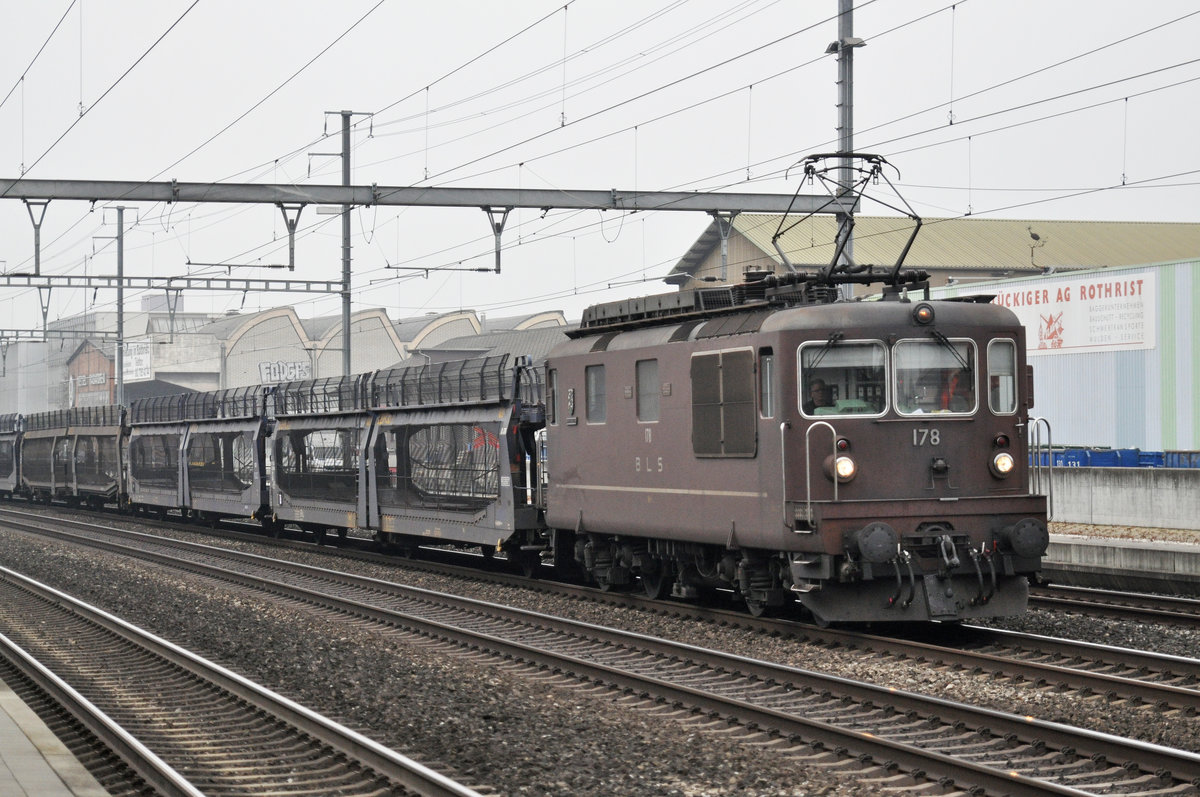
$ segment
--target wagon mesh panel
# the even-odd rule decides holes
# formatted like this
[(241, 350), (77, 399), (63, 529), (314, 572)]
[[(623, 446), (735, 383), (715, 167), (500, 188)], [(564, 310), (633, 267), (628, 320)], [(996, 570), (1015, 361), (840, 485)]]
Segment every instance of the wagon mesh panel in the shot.
[(147, 423), (246, 418), (258, 417), (263, 411), (263, 388), (256, 386), (248, 386), (221, 390), (148, 397), (131, 402), (130, 411), (133, 423)]
[(380, 371), (373, 378), (371, 388), (371, 404), (373, 408), (382, 409), (421, 406), (436, 406), (497, 401), (505, 399), (509, 381), (508, 354), (497, 356), (411, 366)]
[(119, 473), (119, 463), (116, 438), (110, 435), (81, 435), (76, 443), (75, 456), (75, 476), (79, 488), (94, 491), (115, 488)]
[(178, 480), (178, 454), (181, 436), (177, 434), (151, 434), (134, 436), (130, 443), (130, 467), (133, 478), (143, 485), (174, 488)]
[(52, 454), (53, 438), (27, 438), (23, 441), (22, 452), (22, 467), (25, 478), (31, 482), (42, 483), (50, 483), (52, 476)]
[(368, 403), (366, 393), (371, 376), (367, 374), (288, 382), (278, 386), (273, 393), (275, 415), (279, 417), (344, 412), (367, 409)]

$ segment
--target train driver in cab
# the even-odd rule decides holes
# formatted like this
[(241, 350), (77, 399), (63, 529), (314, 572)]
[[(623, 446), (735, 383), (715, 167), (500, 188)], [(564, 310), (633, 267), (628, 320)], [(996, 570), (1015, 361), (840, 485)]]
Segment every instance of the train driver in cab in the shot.
[(969, 411), (974, 403), (973, 387), (971, 381), (969, 372), (955, 369), (945, 371), (942, 380), (942, 386), (939, 405), (940, 409), (945, 411), (960, 412)]
[(818, 378), (811, 381), (809, 387), (809, 398), (804, 402), (802, 407), (803, 411), (806, 415), (814, 415), (817, 407), (826, 407), (833, 406), (831, 391), (829, 387), (824, 380)]

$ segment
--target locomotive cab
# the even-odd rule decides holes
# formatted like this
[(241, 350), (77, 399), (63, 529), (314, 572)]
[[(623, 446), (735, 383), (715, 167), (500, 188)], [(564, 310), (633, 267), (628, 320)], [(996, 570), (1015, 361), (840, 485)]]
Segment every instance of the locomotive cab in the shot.
[[(1026, 432), (1031, 396), (1025, 396), (1017, 376), (1024, 356), (1024, 330), (1005, 310), (982, 303), (880, 301), (875, 323), (829, 332), (825, 340), (800, 341), (797, 350), (796, 390), (804, 399), (784, 457), (789, 472), (806, 474), (802, 501), (793, 482), (788, 499), (790, 524), (806, 552), (791, 556), (791, 576), (800, 600), (816, 617), (832, 621), (873, 620), (880, 606), (906, 620), (947, 620), (1021, 613), (1027, 602), (1027, 577), (1035, 574), (1048, 544), (1044, 499), (1028, 494)], [(830, 590), (833, 584), (853, 586), (853, 590)]]

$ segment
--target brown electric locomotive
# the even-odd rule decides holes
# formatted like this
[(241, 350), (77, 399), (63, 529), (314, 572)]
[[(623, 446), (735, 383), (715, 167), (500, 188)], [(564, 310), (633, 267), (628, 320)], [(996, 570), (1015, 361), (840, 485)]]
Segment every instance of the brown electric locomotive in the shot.
[[(893, 285), (878, 302), (826, 301), (803, 276), (789, 282), (771, 276), (731, 288), (715, 288), (592, 307), (576, 335), (549, 355), (547, 526), (571, 534), (576, 562), (603, 587), (640, 583), (649, 594), (694, 597), (707, 590), (732, 588), (755, 613), (797, 601), (819, 622), (956, 620), (1021, 614), (1026, 607), (1028, 579), (1037, 572), (1048, 543), (1044, 496), (1030, 494), (1026, 428), (1033, 397), (1022, 326), (1010, 310), (985, 302), (912, 300), (903, 284)], [(897, 272), (897, 281), (919, 290), (923, 273)]]
[[(849, 254), (854, 203), (868, 184), (887, 182), (884, 159), (875, 154), (812, 155), (803, 162), (806, 181), (823, 183), (842, 218), (835, 254), (828, 266), (799, 270), (776, 243), (784, 274), (748, 274), (744, 284), (600, 305), (587, 311), (572, 340), (550, 353), (547, 364), (548, 486), (545, 516), (558, 560), (569, 538), (577, 564), (602, 587), (639, 583), (652, 596), (695, 597), (707, 590), (730, 589), (755, 613), (799, 602), (817, 622), (946, 621), (1021, 614), (1048, 543), (1045, 497), (1031, 491), (1027, 428), (1033, 395), (1023, 327), (1012, 312), (983, 298), (930, 301), (927, 273), (902, 267), (922, 223), (909, 206), (897, 207), (913, 221), (910, 235), (894, 266), (857, 265)], [(876, 301), (850, 301), (847, 286), (884, 282), (883, 295)]]

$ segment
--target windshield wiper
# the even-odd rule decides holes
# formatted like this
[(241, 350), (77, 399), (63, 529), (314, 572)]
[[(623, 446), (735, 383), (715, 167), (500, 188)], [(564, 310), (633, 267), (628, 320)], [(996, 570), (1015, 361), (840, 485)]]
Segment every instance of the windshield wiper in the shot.
[(972, 368), (970, 362), (959, 352), (954, 344), (942, 333), (936, 329), (931, 329), (930, 334), (945, 348), (951, 353), (958, 362), (964, 371), (971, 372)]
[(806, 365), (810, 368), (816, 368), (834, 346), (844, 338), (844, 332), (834, 330), (830, 333), (824, 346), (817, 352), (812, 361)]

